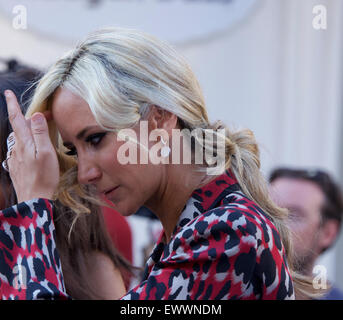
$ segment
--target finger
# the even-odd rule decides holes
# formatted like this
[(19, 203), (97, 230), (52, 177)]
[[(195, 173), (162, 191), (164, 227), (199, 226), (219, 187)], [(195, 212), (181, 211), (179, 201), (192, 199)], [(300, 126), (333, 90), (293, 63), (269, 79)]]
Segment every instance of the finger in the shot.
[(36, 151), (39, 156), (39, 152), (45, 151), (51, 147), (51, 142), (48, 128), (47, 121), (43, 113), (35, 113), (31, 118), (31, 129), (34, 142), (36, 147)]
[[(42, 112), (47, 121), (49, 121), (53, 120), (52, 114), (53, 113), (49, 110)], [(27, 118), (29, 119), (26, 119), (26, 122), (29, 129), (31, 130), (31, 118)]]
[(14, 150), (11, 149), (10, 151), (9, 149), (6, 155), (6, 160), (9, 160), (11, 158), (12, 152)]
[(18, 140), (24, 140), (31, 136), (31, 133), (29, 128), (27, 125), (25, 118), (22, 113), (21, 109), (18, 103), (17, 99), (15, 95), (12, 91), (6, 89), (5, 94), (6, 100), (9, 120), (13, 130), (15, 133)]
[(12, 151), (10, 156), (8, 151), (7, 153), (6, 162), (8, 170), (8, 172), (11, 172), (10, 168), (12, 167), (11, 164), (12, 166), (13, 158), (11, 157), (12, 155)]

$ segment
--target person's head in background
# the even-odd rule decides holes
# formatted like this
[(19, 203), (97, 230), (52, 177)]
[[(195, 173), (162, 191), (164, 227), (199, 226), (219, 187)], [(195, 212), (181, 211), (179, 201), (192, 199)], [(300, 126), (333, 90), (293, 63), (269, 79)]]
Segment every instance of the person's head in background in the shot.
[(309, 275), (312, 273), (315, 262), (318, 257), (333, 245), (340, 232), (343, 210), (343, 201), (341, 189), (327, 172), (316, 170), (308, 170), (284, 168), (280, 168), (272, 171), (269, 181), (272, 198), (279, 206), (289, 209), (289, 226), (293, 234), (292, 240), (296, 257), (295, 269)]
[[(24, 113), (28, 106), (34, 90), (34, 83), (41, 75), (39, 71), (31, 68), (23, 68), (17, 71), (9, 71), (0, 73), (0, 159), (6, 159), (7, 147), (6, 141), (8, 136), (12, 131), (8, 119), (7, 107), (5, 98), (3, 94), (4, 90), (9, 89), (15, 93)], [(0, 209), (2, 209), (14, 205), (16, 202), (16, 198), (8, 172), (1, 168), (0, 173)]]

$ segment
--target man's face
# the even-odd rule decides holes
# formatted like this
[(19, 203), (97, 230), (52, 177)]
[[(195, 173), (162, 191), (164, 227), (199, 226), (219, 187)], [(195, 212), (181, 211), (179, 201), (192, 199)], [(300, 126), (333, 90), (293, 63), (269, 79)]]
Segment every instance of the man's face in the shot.
[(289, 209), (289, 215), (288, 224), (293, 234), (292, 235), (294, 249), (298, 258), (296, 268), (310, 273), (314, 262), (321, 252), (322, 247), (319, 240), (319, 232), (321, 224), (321, 209), (325, 199), (324, 195), (320, 188), (314, 183), (306, 180), (282, 177), (273, 181), (270, 186), (271, 196), (275, 203), (284, 208)]

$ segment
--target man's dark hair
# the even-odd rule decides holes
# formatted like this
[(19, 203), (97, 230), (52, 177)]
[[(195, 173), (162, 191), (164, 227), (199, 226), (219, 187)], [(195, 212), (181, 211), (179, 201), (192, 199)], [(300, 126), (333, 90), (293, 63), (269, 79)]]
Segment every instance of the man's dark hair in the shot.
[(341, 226), (343, 211), (343, 197), (341, 189), (339, 186), (327, 172), (320, 170), (290, 169), (292, 168), (277, 168), (272, 171), (270, 175), (269, 182), (271, 183), (278, 178), (286, 178), (299, 179), (309, 181), (315, 183), (322, 191), (325, 196), (325, 201), (321, 211), (323, 223), (327, 220), (332, 219), (338, 221)]

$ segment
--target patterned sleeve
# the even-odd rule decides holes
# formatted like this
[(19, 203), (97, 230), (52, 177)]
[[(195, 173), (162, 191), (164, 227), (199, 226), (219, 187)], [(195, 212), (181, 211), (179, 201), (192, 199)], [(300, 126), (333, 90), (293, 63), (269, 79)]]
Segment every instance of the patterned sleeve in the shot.
[[(293, 287), (284, 258), (283, 249), (278, 234), (265, 223), (257, 222), (241, 212), (217, 208), (190, 222), (177, 233), (167, 247), (160, 244), (163, 251), (159, 260), (151, 266), (150, 272), (145, 281), (125, 295), (122, 299), (140, 300), (145, 299), (191, 300), (264, 299), (293, 299)], [(157, 247), (153, 254), (157, 252)]]
[(1, 299), (21, 299), (25, 300), (38, 299), (66, 299), (67, 295), (65, 291), (64, 283), (61, 268), (60, 260), (55, 243), (55, 229), (53, 221), (53, 204), (50, 200), (44, 199), (34, 199), (29, 201), (20, 203), (12, 207), (0, 211), (0, 295)]

